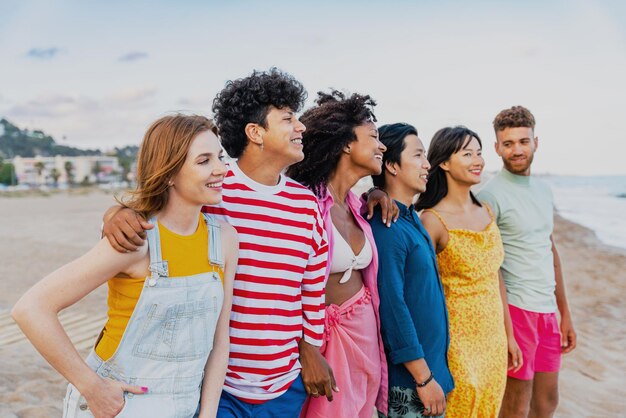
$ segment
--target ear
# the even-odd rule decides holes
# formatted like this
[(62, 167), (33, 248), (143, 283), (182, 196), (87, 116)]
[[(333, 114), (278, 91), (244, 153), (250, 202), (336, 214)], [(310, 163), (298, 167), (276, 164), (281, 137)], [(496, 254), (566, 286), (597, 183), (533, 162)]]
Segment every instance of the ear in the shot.
[(447, 160), (438, 165), (443, 170), (447, 172), (448, 170), (449, 172), (449, 160)]
[(385, 163), (385, 169), (389, 174), (393, 176), (397, 175), (397, 171), (399, 166), (399, 164), (394, 162), (394, 164), (388, 161), (386, 162)]
[(501, 157), (500, 151), (499, 148), (499, 143), (497, 139), (494, 143), (494, 149), (497, 155)]
[(263, 145), (263, 134), (265, 133), (265, 129), (261, 125), (254, 123), (248, 123), (244, 129), (246, 135), (249, 141), (257, 145)]
[(533, 139), (535, 150), (538, 148), (538, 136), (537, 136)]

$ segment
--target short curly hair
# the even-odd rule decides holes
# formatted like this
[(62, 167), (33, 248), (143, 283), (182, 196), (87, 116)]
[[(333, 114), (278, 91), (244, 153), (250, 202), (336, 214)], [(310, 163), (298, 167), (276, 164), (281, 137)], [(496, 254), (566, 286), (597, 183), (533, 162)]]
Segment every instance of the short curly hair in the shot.
[(373, 110), (376, 105), (375, 101), (368, 95), (353, 94), (349, 96), (337, 90), (333, 90), (329, 93), (318, 92), (318, 96), (315, 106), (309, 109), (301, 116), (300, 121), (306, 126), (306, 130), (303, 134), (303, 151), (305, 156), (302, 161), (291, 166), (287, 172), (288, 176), (310, 188), (317, 196), (321, 197), (322, 188), (334, 172), (344, 147), (357, 139), (355, 128), (367, 122), (377, 122)]
[(267, 115), (271, 108), (289, 108), (295, 112), (300, 111), (308, 95), (302, 84), (290, 75), (274, 67), (266, 72), (254, 70), (250, 76), (227, 82), (225, 87), (214, 99), (212, 109), (214, 113), (214, 118), (220, 134), (222, 145), (230, 157), (239, 158), (243, 153), (248, 141), (245, 131), (245, 126), (249, 123), (256, 123), (266, 128)]
[(522, 106), (515, 106), (501, 111), (495, 118), (493, 122), (493, 127), (496, 132), (501, 131), (507, 128), (526, 127), (530, 128), (534, 130), (535, 126), (535, 119), (531, 112), (526, 108)]

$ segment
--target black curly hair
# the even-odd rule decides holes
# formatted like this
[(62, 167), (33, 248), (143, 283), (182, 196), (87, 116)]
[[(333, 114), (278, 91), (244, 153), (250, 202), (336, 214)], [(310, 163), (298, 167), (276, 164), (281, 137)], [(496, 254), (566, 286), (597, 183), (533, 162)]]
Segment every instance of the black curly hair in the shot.
[(343, 149), (347, 145), (356, 140), (355, 128), (367, 122), (377, 122), (372, 108), (376, 106), (375, 101), (368, 95), (353, 94), (349, 96), (337, 90), (333, 90), (328, 94), (319, 91), (315, 106), (309, 109), (301, 116), (300, 121), (306, 126), (306, 130), (303, 134), (303, 151), (305, 156), (302, 161), (291, 166), (287, 171), (287, 175), (308, 187), (320, 198), (323, 187), (335, 170)]
[(219, 130), (222, 145), (230, 157), (239, 159), (248, 143), (244, 127), (249, 123), (256, 123), (266, 128), (267, 115), (271, 108), (289, 108), (294, 112), (300, 111), (308, 95), (302, 84), (290, 75), (274, 67), (266, 72), (254, 70), (250, 76), (227, 82), (225, 87), (214, 99), (212, 108), (215, 122)]

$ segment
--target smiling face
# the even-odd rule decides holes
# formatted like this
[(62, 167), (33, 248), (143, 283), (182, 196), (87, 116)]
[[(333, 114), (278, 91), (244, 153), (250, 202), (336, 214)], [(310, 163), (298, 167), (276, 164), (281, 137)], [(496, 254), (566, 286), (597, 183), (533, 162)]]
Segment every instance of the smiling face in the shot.
[(497, 153), (502, 159), (504, 165), (507, 170), (514, 174), (526, 176), (530, 175), (530, 169), (538, 143), (538, 139), (534, 135), (533, 129), (529, 127), (516, 127), (512, 128), (506, 128), (496, 132), (496, 138), (495, 149)]
[(285, 167), (300, 161), (304, 158), (302, 139), (302, 134), (306, 129), (305, 125), (301, 123), (292, 110), (288, 108), (280, 108), (271, 107), (266, 118), (266, 127), (259, 126), (264, 151), (268, 158), (282, 161)]
[(474, 185), (480, 183), (481, 179), (481, 174), (484, 167), (484, 160), (482, 156), (482, 149), (479, 142), (476, 138), (467, 136), (464, 142), (464, 146), (459, 150), (451, 155), (449, 159), (440, 165), (442, 169), (446, 172), (447, 176), (458, 183)]
[(368, 175), (376, 175), (381, 173), (382, 167), (383, 154), (386, 150), (386, 146), (379, 141), (378, 131), (374, 123), (368, 121), (354, 128), (354, 132), (357, 139), (349, 143), (345, 148), (354, 167), (361, 170), (364, 177)]
[(426, 190), (428, 172), (430, 165), (426, 157), (425, 147), (417, 135), (411, 134), (404, 138), (405, 147), (400, 156), (400, 164), (394, 163), (387, 166), (392, 175), (392, 177), (388, 180), (409, 191), (411, 195), (422, 193)]
[(223, 152), (217, 136), (212, 131), (204, 131), (196, 136), (191, 143), (184, 163), (179, 171), (172, 180), (170, 190), (170, 199), (180, 199), (191, 204), (200, 205), (213, 205), (221, 202), (222, 183), (227, 170), (223, 160)]

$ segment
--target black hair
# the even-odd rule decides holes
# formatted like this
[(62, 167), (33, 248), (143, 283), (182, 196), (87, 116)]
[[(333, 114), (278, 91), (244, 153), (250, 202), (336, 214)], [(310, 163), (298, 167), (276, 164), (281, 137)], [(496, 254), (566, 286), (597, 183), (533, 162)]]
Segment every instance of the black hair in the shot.
[[(473, 131), (464, 126), (456, 126), (443, 128), (436, 132), (429, 146), (427, 157), (431, 165), (428, 176), (428, 186), (425, 192), (421, 193), (416, 204), (416, 209), (419, 210), (432, 208), (444, 198), (448, 192), (447, 181), (444, 170), (439, 166), (444, 162), (448, 161), (453, 154), (464, 148), (468, 145), (472, 138), (476, 138), (482, 148), (482, 143), (478, 135)], [(470, 195), (473, 203), (481, 207), (482, 205), (470, 190)]]
[(347, 145), (356, 140), (355, 128), (367, 122), (375, 122), (376, 118), (373, 112), (373, 108), (377, 103), (368, 95), (362, 95), (355, 93), (349, 96), (337, 90), (333, 90), (328, 94), (319, 91), (315, 106), (309, 109), (301, 116), (300, 121), (306, 126), (306, 130), (303, 134), (303, 151), (305, 155), (303, 160), (291, 166), (287, 171), (287, 175), (308, 187), (319, 197), (323, 188), (335, 170), (343, 149)]
[(290, 75), (275, 68), (271, 68), (267, 73), (254, 70), (250, 76), (227, 82), (225, 87), (214, 99), (212, 109), (214, 113), (215, 122), (219, 130), (222, 145), (230, 157), (239, 159), (248, 143), (248, 139), (245, 132), (245, 126), (249, 123), (256, 123), (266, 128), (267, 115), (271, 107), (278, 108), (289, 108), (294, 112), (300, 111), (306, 99), (307, 94), (302, 84)]
[(383, 155), (383, 169), (380, 175), (372, 175), (372, 178), (374, 186), (384, 189), (385, 187), (385, 165), (388, 163), (395, 163), (400, 164), (401, 154), (406, 147), (405, 137), (409, 135), (418, 135), (417, 129), (412, 125), (405, 123), (386, 124), (378, 128), (379, 141), (384, 144), (387, 148)]

